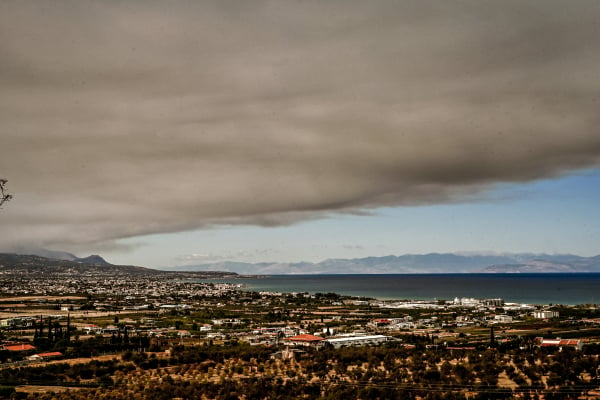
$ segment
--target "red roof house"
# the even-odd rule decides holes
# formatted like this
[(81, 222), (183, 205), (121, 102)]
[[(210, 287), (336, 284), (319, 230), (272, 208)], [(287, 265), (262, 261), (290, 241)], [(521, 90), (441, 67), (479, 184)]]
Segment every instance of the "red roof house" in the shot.
[(49, 352), (45, 353), (41, 353), (37, 354), (37, 356), (42, 357), (59, 357), (63, 355), (61, 352)]
[(4, 345), (4, 349), (10, 351), (25, 351), (34, 350), (37, 348), (36, 347), (29, 344), (23, 344), (25, 343), (21, 344)]
[(540, 337), (535, 339), (540, 347), (560, 347), (558, 348), (566, 347), (572, 347), (578, 350), (582, 350), (583, 346), (583, 342), (579, 339), (545, 339)]
[(291, 344), (309, 346), (316, 346), (321, 344), (324, 338), (318, 336), (307, 334), (303, 334), (295, 336), (284, 339)]
[(46, 360), (61, 357), (64, 355), (60, 352), (48, 352), (46, 353), (41, 353), (33, 355), (29, 357), (28, 358), (33, 361)]

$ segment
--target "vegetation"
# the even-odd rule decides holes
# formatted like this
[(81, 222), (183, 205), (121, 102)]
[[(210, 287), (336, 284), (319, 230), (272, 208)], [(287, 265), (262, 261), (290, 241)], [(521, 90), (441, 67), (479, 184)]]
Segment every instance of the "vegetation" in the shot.
[(270, 349), (259, 346), (240, 345), (232, 346), (175, 347), (172, 355), (125, 352), (122, 358), (103, 362), (94, 361), (84, 364), (59, 363), (38, 367), (9, 368), (0, 371), (0, 379), (6, 388), (19, 384), (68, 385), (80, 389), (63, 393), (29, 394), (26, 399), (78, 399), (97, 398), (126, 399), (294, 399), (463, 399), (467, 398), (520, 399), (569, 399), (584, 396), (599, 385), (597, 371), (599, 367), (598, 356), (568, 349), (549, 351), (539, 349), (526, 353), (516, 350), (413, 351), (393, 343), (379, 347), (307, 349), (302, 357), (287, 359), (272, 359)]
[(6, 192), (6, 191), (5, 187), (7, 183), (7, 179), (0, 178), (0, 207), (6, 202), (11, 200), (12, 199), (12, 195)]

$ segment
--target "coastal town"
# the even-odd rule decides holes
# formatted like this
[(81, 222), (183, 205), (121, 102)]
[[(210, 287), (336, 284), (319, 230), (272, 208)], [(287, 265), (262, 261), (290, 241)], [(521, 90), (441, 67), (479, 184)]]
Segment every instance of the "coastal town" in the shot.
[[(572, 306), (506, 303), (502, 298), (460, 298), (431, 300), (383, 300), (345, 296), (333, 293), (289, 293), (248, 291), (232, 275), (218, 280), (192, 274), (152, 273), (105, 274), (92, 270), (88, 273), (53, 272), (33, 277), (24, 270), (0, 272), (0, 339), (0, 396), (7, 398), (78, 398), (102, 393), (121, 398), (152, 398), (147, 391), (151, 382), (164, 390), (165, 398), (342, 398), (340, 392), (359, 398), (444, 398), (434, 385), (450, 385), (444, 396), (460, 398), (489, 395), (504, 398), (525, 398), (579, 395), (597, 396), (600, 341), (600, 312), (593, 304)], [(564, 383), (546, 361), (570, 355), (573, 365), (586, 365)], [(173, 382), (187, 382), (190, 392), (181, 396), (173, 395)], [(496, 363), (495, 369), (475, 370), (475, 358)], [(278, 386), (292, 386), (294, 395), (267, 393), (269, 389), (279, 393)], [(434, 378), (416, 379), (416, 368), (426, 368)], [(262, 397), (244, 394), (249, 387), (256, 388), (260, 381)], [(469, 374), (458, 383), (454, 369), (468, 368)], [(73, 371), (74, 367), (93, 370), (82, 374)], [(397, 370), (406, 372), (396, 377)]]
[(0, 400), (600, 400), (600, 0), (447, 0), (321, 1), (0, 0)]

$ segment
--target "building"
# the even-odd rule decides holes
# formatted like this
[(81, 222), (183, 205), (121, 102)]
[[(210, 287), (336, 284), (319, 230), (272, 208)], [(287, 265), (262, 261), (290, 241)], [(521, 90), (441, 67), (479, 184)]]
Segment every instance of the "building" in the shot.
[(0, 328), (10, 328), (12, 329), (17, 328), (25, 328), (32, 327), (35, 322), (35, 318), (31, 317), (11, 317), (13, 318), (8, 318), (0, 320)]
[(564, 347), (572, 347), (577, 350), (581, 351), (583, 347), (583, 342), (579, 339), (559, 339), (561, 338), (553, 339), (546, 339), (539, 337), (535, 339), (536, 344), (541, 347), (557, 347), (561, 349)]
[(374, 319), (367, 325), (375, 326), (373, 327), (379, 328), (390, 325), (393, 322), (389, 319)]
[(310, 346), (317, 347), (322, 345), (324, 338), (308, 334), (302, 334), (283, 339), (291, 345)]
[(88, 335), (101, 334), (102, 332), (102, 328), (97, 325), (91, 324), (90, 325), (84, 326), (82, 329), (84, 333), (84, 334)]
[(378, 345), (390, 340), (390, 337), (382, 335), (372, 335), (370, 336), (355, 336), (341, 337), (326, 339), (325, 342), (330, 344), (337, 348), (348, 346), (376, 345)]
[(23, 343), (20, 343), (16, 344), (4, 345), (2, 349), (15, 352), (25, 351), (29, 351), (34, 350), (37, 348), (34, 346), (29, 344)]
[(505, 304), (504, 300), (500, 298), (493, 298), (491, 299), (483, 299), (482, 303), (486, 306), (501, 307), (503, 307)]
[(31, 361), (45, 361), (47, 360), (59, 358), (63, 356), (63, 354), (59, 352), (49, 352), (47, 353), (41, 353), (30, 356), (27, 358)]
[(509, 315), (506, 315), (502, 314), (504, 315), (495, 315), (494, 318), (494, 322), (501, 323), (512, 323), (513, 321), (513, 317)]
[(544, 319), (557, 318), (559, 317), (559, 312), (557, 311), (544, 310), (542, 311), (537, 311), (533, 312), (534, 318), (540, 319)]
[(287, 360), (297, 358), (297, 356), (302, 356), (307, 354), (304, 350), (294, 349), (285, 348), (284, 350), (271, 354), (270, 357), (272, 359), (282, 359)]
[(473, 298), (460, 298), (456, 297), (453, 302), (454, 305), (456, 305), (468, 307), (475, 307), (481, 305), (481, 300)]

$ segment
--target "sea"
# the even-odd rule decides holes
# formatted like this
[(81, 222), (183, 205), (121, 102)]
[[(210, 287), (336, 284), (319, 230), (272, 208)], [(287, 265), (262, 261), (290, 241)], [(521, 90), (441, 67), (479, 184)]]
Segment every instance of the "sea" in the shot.
[(600, 273), (535, 273), (487, 274), (393, 274), (311, 275), (279, 275), (208, 280), (212, 282), (224, 282), (242, 285), (242, 290), (260, 292), (313, 293), (328, 293), (385, 300), (453, 300), (457, 298), (502, 298), (505, 302), (525, 304), (558, 304), (569, 305), (594, 304), (600, 301)]

